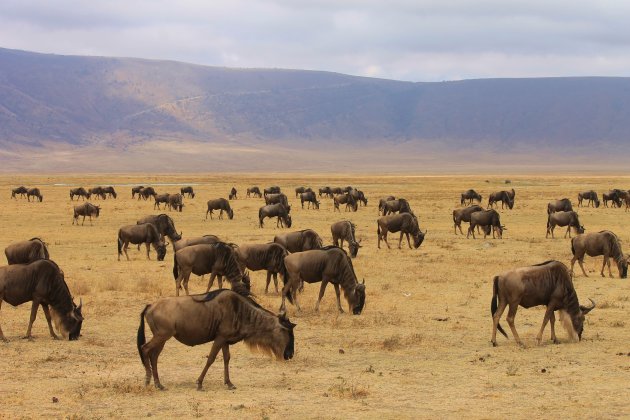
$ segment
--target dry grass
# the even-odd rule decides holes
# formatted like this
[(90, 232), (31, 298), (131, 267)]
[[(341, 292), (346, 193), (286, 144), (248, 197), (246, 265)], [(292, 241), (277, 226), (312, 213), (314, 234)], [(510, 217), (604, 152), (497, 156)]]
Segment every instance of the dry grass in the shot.
[[(627, 310), (630, 293), (629, 281), (599, 276), (601, 259), (586, 258), (587, 279), (578, 268), (574, 282), (581, 301), (591, 297), (601, 305), (589, 315), (581, 343), (570, 343), (564, 330), (558, 325), (559, 345), (550, 344), (548, 327), (541, 347), (534, 341), (544, 314), (540, 309), (519, 310), (516, 321), (525, 349), (499, 336), (499, 348), (489, 346), (491, 278), (500, 271), (553, 258), (569, 264), (571, 256), (569, 239), (545, 239), (546, 201), (566, 196), (574, 199), (578, 191), (592, 189), (599, 191), (630, 186), (629, 178), (509, 177), (517, 192), (515, 210), (500, 211), (507, 230), (503, 240), (469, 239), (453, 233), (451, 213), (462, 190), (474, 187), (484, 195), (505, 188), (503, 177), (344, 177), (340, 176), (262, 177), (254, 175), (182, 176), (139, 175), (90, 177), (71, 176), (1, 177), (0, 189), (6, 197), (0, 209), (0, 225), (4, 244), (38, 235), (50, 244), (50, 254), (61, 266), (75, 298), (83, 298), (86, 320), (79, 342), (51, 341), (41, 310), (34, 327), (35, 341), (20, 340), (26, 329), (30, 305), (2, 305), (0, 323), (11, 343), (1, 344), (0, 417), (160, 417), (241, 416), (250, 418), (471, 417), (578, 416), (591, 412), (603, 417), (620, 417), (630, 412), (626, 396), (629, 367), (628, 352)], [(208, 372), (203, 393), (195, 391), (195, 382), (211, 346), (188, 347), (169, 340), (160, 360), (160, 373), (167, 392), (143, 387), (144, 373), (134, 343), (141, 309), (149, 302), (174, 293), (171, 250), (164, 262), (146, 261), (144, 251), (129, 250), (131, 261), (116, 261), (116, 229), (154, 211), (150, 202), (130, 200), (129, 186), (118, 187), (119, 199), (102, 202), (102, 215), (92, 226), (72, 227), (68, 188), (80, 185), (174, 183), (178, 185), (156, 187), (159, 192), (177, 192), (180, 185), (196, 184), (197, 198), (187, 201), (184, 212), (171, 214), (185, 237), (212, 233), (234, 243), (271, 241), (277, 230), (273, 222), (257, 228), (257, 211), (263, 200), (243, 198), (246, 186), (279, 184), (288, 194), (293, 206), (294, 230), (314, 228), (330, 243), (330, 223), (347, 217), (354, 221), (364, 246), (354, 264), (359, 279), (366, 278), (367, 304), (362, 315), (338, 314), (332, 288), (327, 289), (319, 314), (313, 311), (320, 285), (307, 285), (301, 298), (302, 314), (289, 305), (290, 320), (297, 323), (295, 358), (287, 363), (249, 352), (242, 343), (232, 347), (231, 376), (238, 389), (230, 392), (223, 385), (221, 356)], [(420, 219), (421, 227), (430, 231), (420, 250), (396, 249), (398, 236), (390, 235), (391, 250), (376, 248), (376, 207), (379, 197), (390, 194), (407, 198)], [(302, 210), (291, 191), (297, 186), (349, 185), (359, 186), (368, 195), (369, 205), (355, 213), (333, 213), (330, 201), (323, 198), (321, 210)], [(588, 232), (611, 229), (628, 245), (630, 214), (618, 209), (579, 208), (580, 217)], [(235, 220), (204, 220), (206, 200), (226, 195), (233, 184), (243, 197), (234, 202)], [(9, 199), (9, 187), (21, 184), (41, 187), (46, 200), (41, 204)], [(264, 273), (252, 273), (253, 288), (263, 306), (276, 311), (281, 301), (277, 294), (264, 295)], [(205, 283), (193, 276), (189, 285), (193, 292), (205, 291)]]

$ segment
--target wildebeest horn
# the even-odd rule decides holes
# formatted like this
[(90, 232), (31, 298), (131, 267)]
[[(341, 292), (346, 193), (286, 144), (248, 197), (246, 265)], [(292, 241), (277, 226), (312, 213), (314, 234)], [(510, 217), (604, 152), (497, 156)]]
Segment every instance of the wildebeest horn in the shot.
[(428, 229), (425, 229), (424, 235), (425, 234), (426, 235), (428, 231)]
[(171, 244), (169, 242), (165, 242), (165, 246), (167, 246)]
[(279, 318), (284, 319), (286, 320), (287, 318), (286, 313), (286, 309), (284, 309), (278, 314)]
[(590, 307), (585, 307), (587, 306), (580, 305), (580, 309), (584, 315), (585, 314), (586, 314), (595, 308), (596, 304), (596, 303), (593, 299), (589, 298), (592, 304)]
[(82, 298), (80, 298), (80, 303), (78, 307), (77, 306), (77, 310), (80, 310), (82, 307)]
[(360, 283), (364, 285), (365, 284), (365, 280), (363, 279), (362, 278), (362, 283)]

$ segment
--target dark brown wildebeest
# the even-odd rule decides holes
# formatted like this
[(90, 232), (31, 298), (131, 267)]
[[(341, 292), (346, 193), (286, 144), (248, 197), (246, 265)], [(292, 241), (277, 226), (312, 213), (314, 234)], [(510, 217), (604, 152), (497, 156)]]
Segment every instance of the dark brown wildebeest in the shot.
[(140, 198), (140, 193), (144, 188), (144, 186), (134, 186), (136, 187), (132, 187), (131, 191), (132, 195), (132, 199), (136, 197), (135, 196), (137, 193)]
[(118, 237), (117, 241), (118, 249), (118, 262), (123, 251), (128, 261), (129, 259), (127, 249), (130, 243), (138, 245), (143, 243), (146, 245), (147, 259), (150, 259), (150, 246), (153, 246), (157, 254), (157, 261), (163, 261), (166, 254), (166, 247), (169, 243), (165, 243), (163, 237), (152, 223), (145, 223), (143, 224), (129, 225), (121, 227), (118, 232)]
[(377, 230), (378, 242), (377, 246), (380, 250), (380, 243), (382, 239), (390, 250), (390, 247), (387, 241), (387, 236), (388, 232), (396, 233), (400, 231), (400, 235), (398, 248), (401, 249), (401, 245), (404, 234), (405, 235), (410, 249), (412, 248), (410, 242), (410, 234), (414, 240), (414, 247), (417, 249), (423, 241), (427, 232), (421, 232), (417, 218), (413, 215), (409, 213), (399, 213), (380, 217), (377, 221)]
[(248, 197), (252, 196), (261, 198), (262, 196), (262, 194), (259, 188), (260, 187), (254, 186), (253, 187), (247, 188), (246, 196)]
[(103, 194), (105, 194), (109, 197), (114, 199), (117, 198), (117, 195), (113, 186), (106, 186), (108, 187), (103, 187), (102, 190)]
[(314, 191), (309, 187), (302, 187), (304, 186), (295, 188), (296, 198), (298, 198), (300, 194), (301, 194)]
[(187, 187), (182, 187), (180, 188), (180, 192), (182, 196), (188, 196), (188, 198), (194, 198), (195, 196), (195, 194), (192, 186), (185, 186)]
[(331, 196), (342, 194), (344, 194), (344, 190), (340, 187), (332, 187), (330, 191), (331, 191)]
[(173, 275), (176, 283), (176, 295), (179, 296), (179, 290), (183, 287), (187, 295), (189, 294), (188, 287), (188, 283), (191, 273), (200, 276), (207, 274), (211, 274), (206, 293), (210, 290), (214, 282), (215, 277), (218, 277), (219, 288), (222, 288), (222, 277), (225, 276), (232, 285), (242, 282), (249, 290), (250, 282), (248, 274), (242, 270), (238, 264), (238, 260), (234, 250), (235, 246), (221, 242), (217, 242), (212, 244), (205, 244), (191, 245), (178, 250), (174, 255)]
[(301, 205), (303, 210), (303, 206), (304, 202), (308, 202), (307, 208), (311, 208), (310, 207), (312, 203), (314, 209), (319, 209), (320, 202), (318, 201), (316, 196), (314, 192), (312, 191), (308, 191), (310, 192), (305, 192), (300, 194)]
[(333, 195), (331, 187), (327, 186), (324, 187), (320, 188), (319, 189), (318, 191), (319, 197), (326, 196), (332, 199)]
[(467, 239), (472, 232), (473, 239), (476, 239), (474, 230), (476, 226), (481, 226), (484, 230), (484, 240), (492, 229), (493, 240), (495, 237), (495, 230), (499, 239), (502, 239), (502, 234), (504, 230), (508, 230), (502, 225), (501, 225), (499, 213), (493, 209), (488, 210), (482, 210), (477, 212), (473, 212), (470, 216), (470, 225), (467, 234)]
[(472, 189), (470, 189), (461, 194), (460, 204), (463, 205), (467, 204), (470, 205), (472, 204), (474, 199), (480, 203), (482, 202), (482, 196)]
[(106, 199), (106, 195), (104, 191), (103, 192), (103, 187), (98, 186), (89, 189), (87, 198), (90, 199), (94, 195), (95, 199), (99, 199), (99, 198), (104, 200)]
[(213, 244), (222, 241), (215, 235), (205, 235), (200, 237), (187, 238), (183, 238), (179, 240), (172, 241), (174, 252), (176, 252), (179, 250), (192, 245), (207, 244)]
[(223, 212), (226, 212), (231, 221), (233, 219), (234, 213), (230, 206), (229, 201), (223, 198), (215, 199), (207, 201), (207, 208), (206, 217), (206, 221), (209, 213), (212, 220), (213, 210), (220, 210), (219, 219), (223, 219)]
[(581, 339), (583, 331), (584, 316), (595, 307), (595, 303), (591, 299), (592, 307), (585, 307), (580, 305), (567, 267), (559, 261), (548, 261), (537, 265), (519, 268), (505, 272), (493, 278), (493, 294), (491, 304), (491, 312), (493, 320), (492, 339), (493, 346), (497, 346), (496, 337), (497, 328), (507, 339), (507, 335), (499, 323), (501, 317), (505, 309), (509, 305), (507, 320), (515, 340), (519, 345), (523, 345), (515, 329), (514, 320), (519, 305), (525, 308), (542, 305), (547, 307), (541, 328), (536, 340), (541, 343), (543, 331), (548, 321), (551, 321), (551, 338), (554, 343), (558, 343), (554, 328), (555, 320), (554, 311), (561, 311), (561, 319), (572, 339)]
[(334, 212), (336, 210), (340, 212), (339, 206), (342, 204), (346, 204), (345, 211), (351, 211), (356, 212), (358, 209), (358, 204), (352, 195), (348, 194), (340, 194), (333, 197), (334, 208), (333, 209)]
[(413, 214), (413, 213), (407, 200), (403, 198), (389, 200), (383, 203), (383, 215), (393, 214), (398, 212), (399, 213), (409, 213)]
[(492, 208), (494, 204), (498, 203), (499, 201), (502, 203), (501, 208), (503, 209), (506, 204), (509, 209), (513, 209), (514, 201), (515, 192), (513, 188), (511, 191), (505, 191), (505, 190), (497, 192), (492, 193), (489, 195), (488, 208)]
[(564, 237), (566, 238), (567, 234), (571, 237), (571, 233), (570, 231), (572, 226), (576, 230), (577, 234), (584, 234), (584, 226), (581, 225), (577, 213), (573, 211), (567, 211), (563, 212), (558, 212), (552, 213), (548, 215), (546, 238), (548, 238), (550, 232), (554, 239), (554, 230), (556, 225), (562, 227), (567, 226), (567, 230)]
[(343, 289), (345, 297), (353, 314), (358, 316), (362, 312), (365, 302), (365, 284), (358, 281), (350, 258), (343, 249), (333, 246), (328, 246), (317, 250), (311, 250), (288, 255), (284, 260), (284, 271), (283, 275), (284, 285), (282, 292), (281, 312), (286, 312), (285, 299), (288, 299), (290, 303), (294, 303), (299, 312), (301, 309), (297, 300), (297, 292), (304, 282), (309, 283), (322, 282), (315, 310), (319, 311), (319, 306), (328, 283), (332, 283), (335, 290), (339, 312), (344, 312), (341, 306), (339, 286)]
[(235, 187), (232, 187), (232, 188), (229, 195), (229, 200), (237, 199), (237, 191)]
[(183, 201), (183, 197), (182, 195), (178, 193), (179, 194), (173, 194), (168, 196), (168, 200), (167, 205), (169, 210), (173, 210), (177, 211), (182, 212), (184, 206)]
[(277, 194), (281, 193), (281, 190), (279, 186), (273, 186), (266, 188), (263, 190), (263, 194), (265, 197), (269, 194)]
[(70, 190), (69, 194), (72, 202), (74, 196), (81, 197), (84, 201), (88, 195), (88, 192), (83, 187), (80, 187), (71, 189)]
[[(50, 334), (55, 340), (59, 338), (55, 333), (51, 322), (53, 317), (58, 331), (65, 338), (76, 341), (79, 337), (83, 319), (81, 312), (82, 302), (77, 306), (74, 302), (64, 278), (64, 273), (55, 262), (47, 259), (41, 259), (28, 264), (17, 264), (0, 267), (0, 306), (3, 301), (15, 306), (32, 301), (30, 319), (25, 338), (32, 339), (32, 327), (36, 318), (38, 307), (42, 306), (47, 321)], [(2, 331), (0, 326), (0, 340), (8, 342)]]
[(608, 201), (612, 201), (613, 205), (613, 207), (621, 207), (621, 201), (619, 197), (619, 191), (618, 189), (614, 189), (607, 192), (609, 193), (604, 193), (602, 194), (604, 207), (608, 207)]
[(553, 201), (549, 203), (548, 204), (547, 209), (547, 213), (550, 214), (555, 212), (564, 211), (573, 211), (572, 205), (570, 200), (568, 198), (564, 198), (562, 199)]
[(275, 235), (274, 242), (280, 244), (290, 252), (293, 253), (322, 248), (323, 242), (320, 236), (312, 229), (307, 229), (299, 231)]
[(8, 264), (27, 264), (40, 259), (49, 259), (49, 253), (46, 244), (39, 238), (33, 238), (27, 241), (22, 241), (11, 244), (5, 248), (5, 253)]
[(349, 193), (353, 190), (356, 189), (352, 186), (347, 186), (342, 189), (343, 194), (344, 193)]
[(379, 205), (378, 207), (379, 215), (381, 215), (383, 213), (385, 204), (387, 201), (391, 201), (396, 199), (395, 196), (388, 196), (383, 198), (382, 197), (379, 201)]
[(284, 206), (288, 208), (289, 206), (288, 200), (287, 196), (283, 193), (278, 193), (276, 194), (266, 194), (265, 197), (265, 204), (269, 205), (270, 204), (275, 204), (280, 203), (284, 205)]
[(82, 226), (84, 225), (85, 217), (88, 216), (90, 221), (90, 225), (92, 225), (92, 216), (98, 218), (100, 214), (100, 207), (87, 202), (78, 206), (74, 206), (72, 224), (76, 224), (78, 227), (78, 220), (79, 216), (83, 216), (82, 222)]
[(351, 258), (355, 258), (357, 256), (359, 248), (361, 247), (360, 242), (356, 240), (355, 233), (356, 225), (348, 220), (335, 222), (331, 226), (331, 231), (334, 245), (343, 249), (343, 245), (344, 239), (348, 244), (349, 251)]
[(623, 203), (626, 203), (626, 211), (628, 211), (628, 203), (630, 200), (630, 194), (628, 191), (624, 190), (617, 190), (618, 195), (619, 203), (618, 207), (621, 207)]
[(12, 189), (11, 199), (12, 198), (18, 199), (17, 198), (16, 196), (19, 194), (22, 198), (26, 197), (28, 190), (26, 187), (22, 186)]
[(147, 187), (145, 188), (144, 188), (140, 191), (138, 196), (138, 200), (142, 199), (146, 200), (150, 197), (156, 198), (157, 194), (153, 187)]
[[(137, 345), (141, 360), (146, 370), (145, 386), (149, 386), (152, 374), (156, 388), (164, 389), (159, 379), (157, 368), (158, 358), (166, 341), (173, 337), (188, 347), (214, 341), (204, 368), (197, 380), (197, 389), (201, 391), (204, 377), (221, 349), (223, 353), (224, 369), (224, 384), (230, 389), (236, 389), (229, 378), (230, 345), (243, 341), (251, 348), (272, 354), (278, 359), (290, 360), (294, 354), (294, 324), (283, 314), (277, 316), (262, 307), (250, 297), (246, 290), (239, 288), (237, 292), (225, 289), (216, 290), (203, 295), (163, 298), (154, 303), (145, 307), (141, 314), (137, 338)], [(144, 325), (145, 318), (154, 336), (146, 345)]]
[(157, 229), (158, 233), (169, 238), (173, 242), (177, 241), (182, 240), (181, 233), (177, 233), (173, 219), (169, 216), (165, 214), (160, 214), (158, 215), (152, 215), (146, 216), (142, 218), (137, 221), (137, 225), (141, 225), (146, 223), (150, 223), (154, 225)]
[(40, 191), (39, 188), (29, 188), (27, 192), (27, 199), (30, 203), (30, 197), (34, 197), (40, 202), (44, 201), (43, 200), (43, 196)]
[(292, 220), (290, 214), (290, 206), (286, 208), (283, 204), (277, 203), (279, 204), (265, 205), (259, 209), (259, 226), (261, 229), (264, 225), (263, 220), (267, 217), (277, 217), (277, 227), (281, 226), (284, 227), (290, 228), (292, 224)]
[(242, 270), (256, 271), (263, 270), (267, 270), (265, 293), (268, 293), (268, 288), (273, 277), (276, 293), (278, 293), (278, 285), (277, 274), (283, 271), (284, 258), (288, 255), (288, 251), (280, 244), (274, 242), (265, 244), (243, 244), (238, 246), (235, 250), (237, 256)]
[(453, 210), (453, 217), (455, 233), (456, 235), (458, 227), (463, 236), (463, 232), (461, 228), (461, 222), (470, 222), (470, 218), (472, 213), (483, 210), (482, 206), (476, 205), (467, 207)]
[(588, 200), (587, 205), (587, 206), (591, 206), (591, 205), (596, 208), (600, 207), (600, 202), (598, 196), (596, 192), (592, 190), (584, 192), (578, 193), (578, 207), (582, 206), (583, 199), (584, 200)]
[(626, 196), (624, 200), (626, 208), (625, 210), (626, 212), (630, 211), (630, 190), (628, 190)]
[(160, 203), (164, 203), (165, 207), (165, 209), (168, 205), (169, 198), (170, 194), (168, 193), (164, 194), (155, 195), (154, 198), (154, 210), (157, 206), (158, 211), (160, 208)]
[(363, 192), (363, 191), (355, 189), (353, 189), (348, 193), (359, 203), (363, 203), (364, 206), (367, 206), (368, 201)]
[(620, 278), (627, 278), (628, 264), (630, 257), (623, 254), (618, 237), (612, 231), (601, 231), (596, 233), (591, 233), (574, 237), (571, 242), (571, 249), (573, 256), (571, 263), (571, 273), (573, 273), (574, 264), (577, 260), (585, 277), (589, 277), (583, 267), (583, 262), (585, 254), (593, 257), (602, 255), (604, 257), (600, 275), (604, 278), (604, 267), (608, 265), (609, 276), (613, 277), (611, 270), (610, 258), (613, 258), (617, 264)]

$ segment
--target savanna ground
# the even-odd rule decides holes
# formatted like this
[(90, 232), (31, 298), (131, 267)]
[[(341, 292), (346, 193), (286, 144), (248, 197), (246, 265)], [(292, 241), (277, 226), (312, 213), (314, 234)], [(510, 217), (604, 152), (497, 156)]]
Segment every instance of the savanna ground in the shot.
[[(591, 189), (628, 188), (630, 179), (616, 177), (538, 176), (513, 177), (509, 187), (499, 177), (277, 176), (63, 176), (49, 176), (5, 176), (1, 178), (0, 232), (4, 245), (39, 235), (48, 243), (51, 256), (61, 266), (74, 297), (83, 299), (85, 320), (79, 342), (55, 341), (49, 337), (43, 313), (39, 312), (32, 341), (23, 340), (31, 304), (16, 308), (3, 304), (0, 321), (10, 343), (0, 345), (0, 415), (4, 417), (185, 417), (218, 416), (257, 418), (424, 418), (469, 416), (474, 418), (583, 417), (617, 417), (630, 415), (630, 320), (630, 285), (627, 279), (600, 277), (601, 258), (585, 260), (590, 278), (578, 274), (574, 281), (580, 301), (596, 300), (599, 306), (589, 315), (581, 343), (569, 343), (564, 329), (557, 327), (561, 345), (550, 344), (548, 326), (541, 346), (534, 341), (544, 314), (542, 308), (517, 311), (516, 326), (527, 347), (523, 348), (499, 336), (497, 349), (490, 346), (491, 322), (490, 314), (491, 280), (495, 273), (555, 258), (567, 264), (571, 257), (570, 244), (559, 227), (555, 239), (545, 239), (546, 202), (566, 196), (576, 203), (577, 191)], [(179, 186), (193, 184), (198, 197), (186, 200), (183, 213), (170, 213), (185, 237), (212, 233), (234, 243), (269, 242), (279, 230), (271, 220), (261, 230), (257, 225), (257, 213), (264, 200), (244, 197), (246, 186), (281, 185), (293, 205), (293, 230), (313, 228), (330, 244), (330, 223), (347, 217), (356, 223), (363, 246), (353, 266), (367, 287), (367, 304), (361, 316), (337, 313), (332, 286), (327, 289), (319, 314), (313, 310), (320, 285), (306, 285), (299, 314), (289, 305), (289, 316), (296, 324), (296, 356), (289, 362), (271, 360), (267, 356), (251, 353), (242, 343), (232, 346), (231, 377), (238, 389), (229, 392), (223, 384), (221, 355), (209, 371), (201, 393), (194, 386), (211, 346), (187, 347), (171, 339), (160, 357), (160, 373), (166, 392), (144, 387), (144, 371), (137, 353), (135, 341), (141, 308), (160, 297), (174, 295), (171, 248), (164, 262), (147, 261), (143, 251), (130, 250), (131, 261), (116, 261), (116, 229), (154, 211), (152, 202), (130, 199), (131, 184), (154, 185), (158, 192), (179, 192)], [(459, 192), (473, 187), (484, 195), (508, 187), (517, 190), (514, 210), (499, 210), (507, 229), (503, 240), (469, 239), (453, 233), (451, 211), (459, 206)], [(397, 235), (390, 235), (391, 250), (376, 248), (377, 198), (390, 194), (407, 198), (428, 234), (420, 249), (396, 249)], [(333, 213), (330, 199), (322, 199), (321, 210), (302, 210), (293, 193), (295, 186), (354, 185), (365, 191), (370, 203), (356, 213)], [(115, 185), (120, 197), (98, 203), (104, 208), (93, 226), (71, 226), (70, 186)], [(577, 209), (588, 233), (608, 228), (619, 235), (628, 252), (630, 212), (604, 207)], [(205, 204), (209, 198), (226, 197), (233, 184), (239, 191), (234, 220), (204, 220)], [(253, 289), (263, 306), (277, 312), (281, 297), (264, 293), (264, 272), (252, 273)], [(10, 186), (39, 186), (44, 194), (43, 204), (9, 199)], [(193, 275), (191, 292), (203, 292), (206, 285)]]

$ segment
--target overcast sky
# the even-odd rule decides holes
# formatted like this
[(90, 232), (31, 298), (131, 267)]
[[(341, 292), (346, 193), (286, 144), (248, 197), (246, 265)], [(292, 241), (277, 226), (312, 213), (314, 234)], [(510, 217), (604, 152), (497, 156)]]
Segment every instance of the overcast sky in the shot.
[(176, 60), (214, 66), (312, 69), (412, 81), (431, 81), (495, 77), (579, 76), (630, 76), (630, 1), (592, 0), (489, 0), (485, 1), (443, 0), (167, 0), (0, 0), (0, 47), (64, 54), (122, 56)]

